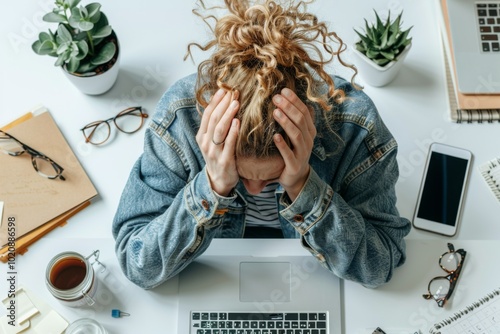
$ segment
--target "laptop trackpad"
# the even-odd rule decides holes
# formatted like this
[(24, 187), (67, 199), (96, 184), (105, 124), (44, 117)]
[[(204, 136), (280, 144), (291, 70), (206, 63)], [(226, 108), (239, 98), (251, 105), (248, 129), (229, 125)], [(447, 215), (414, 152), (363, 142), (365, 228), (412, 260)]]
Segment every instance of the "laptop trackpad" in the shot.
[(289, 262), (240, 262), (240, 302), (262, 302), (266, 301), (277, 302), (291, 302), (291, 266)]

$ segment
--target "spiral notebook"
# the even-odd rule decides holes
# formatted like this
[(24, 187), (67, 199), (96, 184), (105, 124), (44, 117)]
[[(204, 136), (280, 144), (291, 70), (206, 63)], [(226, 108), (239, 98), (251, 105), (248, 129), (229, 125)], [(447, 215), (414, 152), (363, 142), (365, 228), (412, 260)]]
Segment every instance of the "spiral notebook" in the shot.
[(443, 320), (432, 327), (429, 332), (431, 334), (463, 334), (476, 333), (480, 334), (487, 333), (500, 333), (500, 288), (495, 290), (446, 319)]
[(496, 198), (500, 201), (500, 157), (493, 159), (484, 164), (479, 167), (479, 169), (485, 181), (492, 191)]

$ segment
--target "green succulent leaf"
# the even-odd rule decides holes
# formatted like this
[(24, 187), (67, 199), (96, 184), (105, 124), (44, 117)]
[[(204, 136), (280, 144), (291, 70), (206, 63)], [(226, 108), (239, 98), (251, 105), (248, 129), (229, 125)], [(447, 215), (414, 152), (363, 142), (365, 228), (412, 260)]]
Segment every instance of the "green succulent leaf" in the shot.
[(67, 3), (70, 9), (74, 8), (75, 7), (79, 4), (81, 0), (67, 0)]
[(57, 38), (58, 36), (62, 42), (68, 42), (72, 41), (72, 35), (64, 25), (59, 25), (56, 34), (57, 34)]
[(98, 18), (99, 14), (100, 16), (100, 11), (101, 5), (98, 3), (92, 3), (85, 6), (86, 10), (88, 13), (88, 17), (91, 18), (92, 18), (97, 16), (97, 20), (93, 23), (97, 22)]
[(97, 31), (93, 32), (93, 37), (96, 38), (103, 38), (108, 36), (112, 33), (112, 29), (111, 26), (108, 25), (101, 28)]
[(410, 44), (412, 39), (408, 37), (412, 27), (404, 31), (401, 30), (402, 17), (403, 11), (392, 22), (390, 12), (385, 22), (383, 22), (377, 12), (374, 10), (376, 21), (371, 25), (365, 18), (365, 33), (363, 34), (354, 29), (360, 40), (356, 45), (356, 49), (364, 54), (378, 65), (383, 66), (391, 61), (396, 60), (399, 54), (403, 51), (406, 46)]
[(87, 56), (89, 49), (88, 45), (86, 41), (79, 41), (77, 44), (79, 52), (75, 57), (79, 60), (81, 60), (85, 58)]
[(56, 12), (50, 12), (46, 14), (42, 17), (42, 19), (43, 21), (48, 22), (58, 23), (67, 22), (65, 16), (60, 14)]
[(72, 58), (70, 58), (70, 59), (66, 66), (67, 71), (72, 73), (76, 72), (80, 64), (80, 60), (74, 57)]
[(116, 45), (112, 42), (108, 42), (100, 49), (98, 54), (91, 60), (91, 64), (96, 65), (98, 65), (103, 64), (108, 62), (112, 59), (116, 52)]
[(32, 44), (32, 48), (34, 52), (40, 55), (49, 55), (53, 53), (55, 48), (56, 48), (55, 44), (50, 40), (47, 40), (43, 41), (37, 40)]

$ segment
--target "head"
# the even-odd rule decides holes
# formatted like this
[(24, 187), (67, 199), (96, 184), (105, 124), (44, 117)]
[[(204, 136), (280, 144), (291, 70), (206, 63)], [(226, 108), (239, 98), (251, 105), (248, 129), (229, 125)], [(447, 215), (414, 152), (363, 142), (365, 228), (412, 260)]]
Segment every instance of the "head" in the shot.
[[(213, 39), (203, 46), (193, 43), (188, 46), (188, 55), (191, 46), (197, 46), (203, 50), (214, 49), (210, 58), (202, 62), (199, 67), (196, 95), (198, 103), (203, 107), (207, 107), (210, 96), (220, 88), (238, 91), (240, 107), (237, 116), (240, 122), (239, 134), (235, 152), (240, 175), (243, 181), (268, 181), (284, 167), (280, 154), (273, 141), (274, 134), (280, 133), (288, 144), (288, 136), (274, 119), (272, 97), (286, 87), (292, 90), (308, 105), (316, 105), (322, 113), (314, 116), (329, 117), (328, 113), (332, 108), (332, 103), (341, 103), (345, 96), (343, 91), (336, 89), (330, 75), (326, 73), (324, 67), (335, 58), (348, 67), (340, 58), (340, 53), (345, 49), (342, 40), (333, 32), (328, 31), (326, 24), (317, 20), (315, 15), (306, 12), (306, 2), (295, 4), (291, 1), (274, 1), (224, 0), (224, 8), (228, 12), (219, 18), (208, 14), (204, 15), (199, 11), (193, 11), (210, 25), (214, 34)], [(212, 8), (208, 8), (200, 1), (202, 9), (209, 12)], [(329, 88), (321, 93), (319, 87), (325, 85)], [(338, 47), (335, 51), (329, 42), (337, 43)], [(212, 27), (208, 19), (215, 19)], [(256, 168), (262, 166), (268, 168)]]

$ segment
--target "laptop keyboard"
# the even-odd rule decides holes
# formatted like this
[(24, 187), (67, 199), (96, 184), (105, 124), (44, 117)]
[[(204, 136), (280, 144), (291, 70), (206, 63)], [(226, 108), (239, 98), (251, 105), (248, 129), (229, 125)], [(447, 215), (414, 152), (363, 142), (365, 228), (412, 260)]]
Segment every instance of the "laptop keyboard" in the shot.
[(190, 334), (326, 334), (329, 327), (328, 320), (328, 312), (308, 312), (286, 313), (252, 313), (230, 312), (211, 312), (191, 312), (191, 329)]
[(479, 23), (479, 27), (481, 44), (481, 48), (483, 52), (500, 52), (500, 1), (496, 2), (477, 2), (476, 5)]

